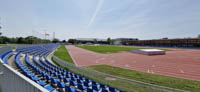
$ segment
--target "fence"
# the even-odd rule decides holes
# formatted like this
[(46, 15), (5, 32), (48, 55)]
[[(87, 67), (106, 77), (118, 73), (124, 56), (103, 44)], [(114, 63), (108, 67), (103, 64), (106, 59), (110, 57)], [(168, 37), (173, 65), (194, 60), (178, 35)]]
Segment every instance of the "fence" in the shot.
[(82, 67), (78, 67), (73, 64), (69, 63), (65, 61), (61, 60), (55, 56), (53, 55), (52, 57), (54, 62), (55, 62), (63, 67), (65, 67), (69, 69), (71, 71), (75, 73), (79, 74), (88, 78), (104, 84), (129, 92), (188, 92), (190, 91), (186, 91), (172, 88), (160, 86), (147, 83), (142, 82), (140, 81), (132, 80), (115, 76), (99, 72)]
[[(0, 92), (48, 92), (48, 91), (36, 83), (26, 77), (9, 66), (3, 63), (3, 62), (0, 58)], [(0, 54), (1, 54), (7, 51), (11, 50), (11, 47), (7, 46), (9, 47), (4, 47), (0, 48)]]

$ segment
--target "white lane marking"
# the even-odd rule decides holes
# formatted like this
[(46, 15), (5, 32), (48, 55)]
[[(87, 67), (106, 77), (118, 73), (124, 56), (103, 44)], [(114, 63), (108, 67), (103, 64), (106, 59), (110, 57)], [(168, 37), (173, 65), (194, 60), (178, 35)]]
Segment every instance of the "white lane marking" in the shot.
[(184, 73), (184, 72), (181, 68), (180, 73)]
[(79, 66), (76, 62), (74, 58), (73, 59), (73, 55), (72, 55), (70, 50), (67, 49), (67, 46), (65, 46), (66, 50), (70, 53), (69, 54), (71, 57), (73, 61), (76, 66)]
[(129, 67), (129, 65), (127, 64), (125, 64), (125, 67)]
[(150, 73), (150, 70), (148, 68), (147, 73)]
[(154, 74), (154, 72), (155, 71), (151, 70), (151, 73)]

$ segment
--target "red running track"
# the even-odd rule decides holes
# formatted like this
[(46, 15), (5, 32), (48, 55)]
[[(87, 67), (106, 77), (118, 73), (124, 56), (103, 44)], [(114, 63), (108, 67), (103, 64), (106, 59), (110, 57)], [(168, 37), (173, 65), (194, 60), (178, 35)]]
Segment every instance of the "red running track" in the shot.
[(79, 66), (87, 66), (104, 64), (123, 68), (130, 69), (138, 71), (145, 72), (162, 75), (174, 77), (187, 79), (194, 80), (200, 80), (200, 50), (192, 50), (174, 51), (170, 51), (166, 52), (166, 55), (147, 56), (145, 55), (135, 54), (128, 52), (123, 52), (111, 54), (102, 54), (94, 52), (80, 48), (73, 46), (66, 46), (76, 65)]

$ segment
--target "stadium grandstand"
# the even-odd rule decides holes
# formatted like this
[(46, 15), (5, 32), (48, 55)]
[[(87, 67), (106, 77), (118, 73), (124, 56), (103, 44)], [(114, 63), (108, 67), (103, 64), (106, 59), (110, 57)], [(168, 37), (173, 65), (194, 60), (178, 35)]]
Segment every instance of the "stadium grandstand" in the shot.
[(13, 49), (6, 47), (7, 48), (2, 48), (0, 49), (6, 51), (1, 54), (1, 73), (0, 80), (1, 78), (0, 88), (1, 92), (54, 92), (124, 92), (122, 91), (117, 89), (100, 83), (94, 81), (77, 74), (71, 72), (61, 68), (55, 65), (48, 59), (48, 55), (49, 55), (55, 51), (59, 46), (58, 44), (50, 44), (46, 45), (37, 45), (20, 48), (15, 49), (17, 50), (11, 50)]

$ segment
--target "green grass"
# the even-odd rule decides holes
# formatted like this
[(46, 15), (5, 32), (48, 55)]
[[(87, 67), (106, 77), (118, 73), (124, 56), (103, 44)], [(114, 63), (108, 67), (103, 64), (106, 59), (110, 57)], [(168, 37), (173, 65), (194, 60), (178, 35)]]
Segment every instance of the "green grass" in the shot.
[[(115, 46), (78, 46), (78, 47), (88, 50), (100, 53), (105, 53), (103, 54), (108, 53), (117, 53), (123, 51), (131, 52), (129, 51), (133, 50), (145, 49), (149, 49), (150, 48), (145, 48), (133, 47), (129, 47)], [(167, 51), (171, 51), (171, 49), (161, 49)]]
[(132, 70), (124, 69), (116, 67), (105, 65), (97, 65), (93, 66), (90, 66), (87, 68), (91, 69), (101, 72), (117, 76), (130, 79), (141, 81), (154, 84), (158, 85), (165, 86), (169, 87), (174, 88), (185, 90), (187, 90), (193, 92), (200, 92), (200, 81), (196, 81), (183, 79), (176, 78), (163, 76), (159, 75), (155, 75), (143, 72), (139, 72)]
[(59, 58), (63, 60), (71, 63), (74, 64), (74, 63), (70, 55), (65, 47), (66, 46), (61, 46), (55, 53), (54, 55)]
[(2, 46), (6, 46), (8, 44), (0, 44), (0, 48)]

